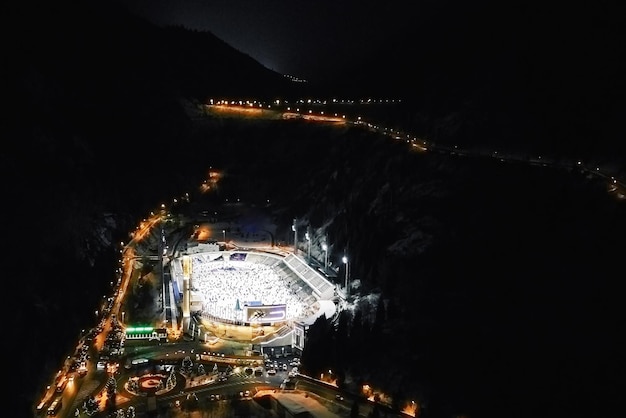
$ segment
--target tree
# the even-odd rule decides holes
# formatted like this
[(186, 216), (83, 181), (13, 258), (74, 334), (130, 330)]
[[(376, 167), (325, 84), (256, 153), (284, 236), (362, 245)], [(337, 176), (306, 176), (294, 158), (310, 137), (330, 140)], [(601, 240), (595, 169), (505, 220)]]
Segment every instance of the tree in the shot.
[(191, 360), (190, 356), (186, 356), (182, 361), (181, 366), (181, 372), (185, 374), (189, 374), (192, 372), (193, 364), (192, 360)]
[(350, 337), (351, 349), (353, 353), (358, 353), (360, 348), (364, 342), (364, 334), (363, 313), (359, 310), (355, 310), (352, 320), (350, 330)]
[(383, 327), (386, 321), (386, 316), (385, 301), (381, 295), (378, 300), (375, 316), (373, 323), (372, 330), (372, 338), (375, 340), (382, 337)]
[(187, 394), (186, 398), (182, 405), (182, 409), (186, 411), (194, 411), (198, 409), (199, 405), (199, 401), (197, 395), (194, 393), (191, 393)]
[(357, 400), (354, 400), (351, 407), (350, 414), (350, 418), (358, 418), (359, 416), (359, 406)]
[(107, 409), (110, 413), (114, 413), (116, 409), (116, 395), (117, 383), (114, 377), (112, 375), (108, 380), (106, 384), (107, 402)]
[(375, 403), (369, 415), (369, 418), (379, 418), (381, 415), (380, 408), (378, 403)]
[(327, 357), (327, 332), (328, 322), (325, 315), (321, 314), (309, 328), (307, 332), (306, 341), (302, 356), (302, 364), (306, 365), (306, 369), (310, 375), (317, 375), (328, 366), (326, 361)]
[(83, 410), (86, 415), (91, 416), (96, 413), (99, 409), (99, 406), (96, 400), (93, 396), (88, 396), (84, 402), (83, 405)]
[(170, 371), (170, 373), (167, 379), (166, 386), (166, 388), (173, 388), (176, 384), (177, 381), (175, 371), (174, 373), (175, 368), (173, 366)]
[(131, 405), (131, 406), (128, 407), (126, 415), (127, 418), (135, 418), (136, 416), (136, 414), (135, 407)]
[(339, 363), (344, 364), (348, 361), (350, 356), (349, 337), (349, 328), (351, 320), (351, 313), (347, 310), (342, 310), (339, 315), (335, 338), (338, 350), (337, 354)]

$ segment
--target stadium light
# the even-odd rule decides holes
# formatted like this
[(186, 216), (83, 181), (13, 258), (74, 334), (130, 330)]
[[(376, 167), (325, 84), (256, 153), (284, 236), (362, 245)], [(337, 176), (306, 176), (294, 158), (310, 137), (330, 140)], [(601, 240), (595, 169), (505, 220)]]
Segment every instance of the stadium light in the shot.
[(305, 235), (305, 239), (307, 240), (308, 244), (308, 260), (310, 263), (311, 257), (311, 241), (310, 236), (308, 232), (306, 232)]
[(296, 254), (298, 253), (297, 232), (297, 218), (294, 218), (293, 221), (292, 226), (292, 230), (294, 233), (294, 254), (298, 255)]
[(342, 260), (345, 265), (345, 279), (346, 297), (348, 294), (348, 276), (349, 278), (348, 270), (349, 268), (348, 263), (348, 259), (345, 255), (344, 257), (343, 255)]

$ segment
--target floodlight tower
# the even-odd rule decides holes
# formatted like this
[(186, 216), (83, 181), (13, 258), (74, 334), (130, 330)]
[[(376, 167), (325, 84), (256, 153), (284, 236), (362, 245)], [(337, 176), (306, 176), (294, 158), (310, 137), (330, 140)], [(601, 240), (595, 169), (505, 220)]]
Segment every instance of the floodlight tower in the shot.
[(308, 231), (310, 230), (310, 227), (307, 227), (307, 232), (305, 233), (305, 237), (308, 245), (307, 260), (310, 264), (311, 258), (311, 237)]
[(346, 298), (349, 294), (349, 267), (348, 260), (347, 256), (343, 256), (342, 259), (342, 260), (345, 265), (345, 280)]
[(294, 233), (294, 254), (296, 254), (297, 256), (298, 248), (297, 227), (297, 218), (293, 218), (292, 230)]

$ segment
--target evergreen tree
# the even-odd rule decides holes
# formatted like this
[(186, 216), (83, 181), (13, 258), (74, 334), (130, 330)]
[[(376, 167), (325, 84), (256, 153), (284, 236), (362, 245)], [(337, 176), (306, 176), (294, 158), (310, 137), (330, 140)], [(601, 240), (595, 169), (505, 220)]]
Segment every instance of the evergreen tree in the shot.
[(350, 414), (350, 418), (358, 418), (359, 416), (359, 406), (357, 400), (354, 400), (351, 407)]
[(399, 410), (403, 407), (402, 406), (406, 400), (406, 396), (405, 394), (402, 386), (400, 386), (396, 388), (396, 389), (392, 394), (392, 408)]
[(310, 375), (316, 376), (326, 367), (325, 360), (327, 349), (327, 340), (324, 339), (327, 337), (327, 320), (325, 315), (323, 314), (315, 320), (315, 321), (307, 330), (305, 345), (302, 355), (301, 361), (304, 366), (305, 364), (305, 371)]
[(170, 371), (169, 375), (167, 379), (166, 387), (169, 388), (173, 388), (176, 384), (177, 381), (175, 372), (174, 371), (174, 367), (172, 367)]
[(190, 374), (192, 371), (193, 363), (190, 357), (191, 356), (187, 356), (182, 360), (181, 365), (181, 372), (186, 374)]
[(197, 395), (194, 393), (189, 393), (186, 398), (183, 404), (182, 408), (187, 411), (193, 411), (197, 410), (199, 405), (199, 401)]
[(116, 410), (116, 395), (117, 383), (114, 377), (112, 375), (108, 380), (106, 384), (107, 402), (107, 409), (110, 413), (114, 413)]
[(84, 413), (90, 416), (94, 414), (99, 410), (99, 406), (94, 396), (88, 396), (84, 402), (83, 405), (83, 409)]
[(368, 416), (370, 417), (368, 418), (380, 418), (381, 414), (379, 404), (375, 403), (372, 409), (372, 410)]
[(340, 364), (344, 365), (348, 362), (350, 357), (349, 334), (349, 329), (352, 316), (348, 310), (342, 310), (339, 314), (338, 322), (336, 331), (335, 336), (337, 343), (337, 359)]
[(375, 316), (372, 327), (372, 339), (376, 340), (382, 337), (383, 331), (383, 327), (386, 320), (386, 314), (385, 301), (382, 295), (378, 299)]
[(350, 341), (351, 349), (353, 354), (359, 351), (360, 347), (362, 347), (363, 343), (364, 334), (363, 329), (362, 312), (356, 309), (352, 319), (350, 331)]
[(400, 315), (400, 314), (395, 297), (391, 297), (387, 299), (386, 314), (386, 321), (387, 323), (391, 321), (398, 320)]

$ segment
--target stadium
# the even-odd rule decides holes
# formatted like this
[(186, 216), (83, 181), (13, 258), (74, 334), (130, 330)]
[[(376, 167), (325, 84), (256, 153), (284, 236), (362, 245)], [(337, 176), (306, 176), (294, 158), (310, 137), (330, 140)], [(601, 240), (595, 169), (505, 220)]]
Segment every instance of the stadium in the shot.
[(170, 291), (177, 306), (182, 313), (182, 323), (187, 332), (206, 341), (225, 338), (259, 347), (261, 352), (266, 348), (277, 346), (291, 346), (294, 352), (300, 352), (304, 347), (307, 327), (322, 315), (332, 319), (337, 313), (337, 300), (336, 286), (294, 253), (284, 254), (251, 249), (241, 250), (229, 250), (214, 243), (194, 247), (183, 252), (169, 263), (171, 281)]

